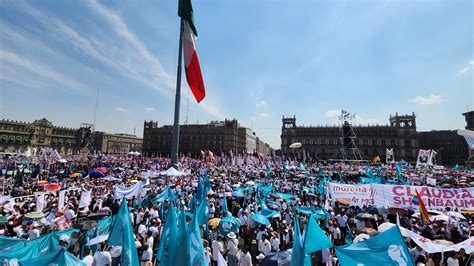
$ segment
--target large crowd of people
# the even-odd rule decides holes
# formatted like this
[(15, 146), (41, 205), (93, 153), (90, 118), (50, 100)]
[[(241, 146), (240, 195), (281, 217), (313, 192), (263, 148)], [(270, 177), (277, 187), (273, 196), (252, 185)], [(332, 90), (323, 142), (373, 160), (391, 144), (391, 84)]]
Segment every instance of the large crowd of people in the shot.
[[(365, 240), (382, 232), (381, 225), (395, 224), (426, 239), (448, 246), (461, 243), (474, 235), (474, 220), (469, 209), (446, 208), (430, 212), (430, 216), (444, 215), (448, 218), (424, 221), (415, 208), (397, 208), (393, 206), (352, 206), (330, 198), (327, 191), (327, 182), (358, 184), (370, 168), (380, 183), (395, 184), (400, 181), (394, 165), (366, 162), (351, 163), (315, 161), (301, 162), (287, 158), (249, 156), (195, 159), (184, 157), (180, 159), (179, 171), (168, 170), (170, 159), (125, 155), (72, 156), (64, 158), (31, 158), (18, 155), (0, 158), (2, 191), (0, 198), (0, 259), (6, 261), (12, 259), (10, 246), (17, 245), (17, 241), (30, 241), (61, 230), (75, 229), (66, 237), (60, 237), (57, 248), (66, 250), (85, 265), (122, 265), (122, 247), (110, 245), (106, 237), (98, 237), (98, 230), (107, 218), (117, 214), (123, 201), (127, 203), (140, 265), (160, 265), (159, 250), (168, 212), (171, 204), (180, 213), (186, 213), (188, 223), (196, 208), (205, 198), (207, 222), (199, 225), (207, 265), (289, 265), (295, 240), (294, 229), (296, 215), (303, 231), (311, 218), (305, 212), (319, 213), (318, 224), (334, 247)], [(403, 233), (413, 265), (474, 265), (471, 250), (463, 249), (444, 252), (433, 252), (417, 244), (412, 238)], [(426, 177), (438, 180), (438, 186), (449, 187), (470, 187), (471, 170), (467, 168), (420, 170), (406, 163), (401, 168), (406, 182), (418, 182), (426, 186)], [(311, 265), (336, 265), (340, 263), (333, 247), (327, 247), (310, 254)], [(161, 198), (167, 190), (172, 196)], [(262, 214), (262, 220), (257, 219), (254, 214)]]

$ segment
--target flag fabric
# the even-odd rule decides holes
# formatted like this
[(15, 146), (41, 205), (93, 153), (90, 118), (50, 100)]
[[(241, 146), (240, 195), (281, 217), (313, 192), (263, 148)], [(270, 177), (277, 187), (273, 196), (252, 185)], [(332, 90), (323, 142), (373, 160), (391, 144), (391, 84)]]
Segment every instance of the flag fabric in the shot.
[(438, 153), (434, 150), (431, 150), (430, 157), (429, 155), (428, 165), (429, 165), (433, 166), (437, 164), (436, 157)]
[(175, 258), (176, 252), (176, 246), (177, 242), (176, 240), (178, 233), (177, 221), (176, 212), (173, 204), (170, 204), (168, 210), (166, 221), (163, 229), (162, 234), (161, 240), (158, 247), (157, 255), (156, 255), (161, 265), (166, 266), (173, 266)]
[(333, 247), (332, 243), (327, 236), (322, 230), (316, 221), (315, 216), (311, 214), (306, 230), (306, 234), (304, 242), (305, 244), (305, 254), (309, 254), (327, 248), (331, 248)]
[(62, 210), (64, 208), (65, 200), (65, 194), (66, 192), (67, 191), (63, 190), (59, 192), (58, 205), (58, 210)]
[(345, 240), (345, 244), (348, 245), (352, 244), (353, 242), (354, 237), (350, 228), (348, 227), (350, 226), (347, 226)]
[(420, 149), (419, 152), (417, 159), (416, 167), (423, 166), (427, 165), (429, 163), (429, 159), (431, 152), (431, 150), (426, 150)]
[(200, 204), (198, 208), (196, 209), (196, 213), (199, 225), (206, 224), (209, 218), (209, 215), (207, 207), (207, 199), (204, 199)]
[(42, 193), (38, 195), (36, 199), (36, 212), (42, 212), (42, 211), (45, 206), (45, 195), (46, 194)]
[(191, 0), (179, 0), (179, 6), (178, 15), (182, 18), (183, 28), (183, 37), (182, 41), (184, 52), (185, 69), (187, 81), (194, 96), (198, 103), (202, 101), (206, 95), (205, 90), (203, 79), (197, 54), (195, 44), (195, 40), (197, 36), (197, 30), (194, 21), (193, 10)]
[(91, 202), (91, 194), (92, 190), (88, 190), (90, 191), (82, 191), (80, 200), (79, 204), (79, 208), (81, 208), (89, 206)]
[(222, 213), (222, 217), (225, 217), (229, 215), (228, 207), (227, 205), (227, 201), (225, 193), (225, 189), (223, 193), (222, 210), (221, 208)]
[(359, 242), (344, 246), (335, 247), (336, 252), (341, 266), (366, 265), (389, 265), (410, 266), (414, 265), (404, 240), (397, 226), (394, 226), (388, 230), (370, 238), (364, 241)]
[(398, 180), (401, 184), (405, 184), (405, 182), (403, 178), (402, 171), (398, 163), (398, 161), (395, 165), (396, 171), (396, 175)]
[(412, 199), (412, 203), (420, 207), (420, 217), (423, 225), (426, 221), (429, 221), (429, 215), (422, 199), (416, 189)]
[(125, 197), (124, 197), (121, 204), (118, 212), (113, 222), (107, 243), (108, 245), (117, 246), (122, 246), (121, 265), (135, 266), (139, 266), (139, 260), (134, 238), (134, 234), (130, 217), (129, 209)]
[(394, 153), (393, 148), (389, 149), (387, 147), (386, 152), (386, 163), (388, 164), (394, 162)]
[(86, 266), (87, 264), (76, 257), (72, 254), (67, 251), (62, 247), (60, 250), (50, 253), (44, 256), (41, 256), (24, 260), (20, 260), (20, 265), (25, 266), (51, 265), (58, 265), (81, 266)]
[(370, 178), (374, 178), (373, 172), (372, 171), (370, 167), (368, 166), (366, 170), (366, 176)]
[(451, 173), (456, 173), (458, 171), (459, 167), (459, 165), (457, 164), (452, 168)]
[[(294, 219), (294, 226), (293, 235), (294, 233), (293, 239), (292, 254), (290, 264), (290, 266), (304, 266), (305, 264), (306, 258), (304, 244), (300, 231), (300, 228), (298, 216), (295, 212)], [(305, 265), (311, 265), (308, 257), (309, 264)]]

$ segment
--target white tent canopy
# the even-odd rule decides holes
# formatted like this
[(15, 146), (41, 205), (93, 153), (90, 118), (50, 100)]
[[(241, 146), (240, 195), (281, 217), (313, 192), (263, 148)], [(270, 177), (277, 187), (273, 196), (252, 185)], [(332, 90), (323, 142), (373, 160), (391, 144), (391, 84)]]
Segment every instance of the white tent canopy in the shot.
[(172, 167), (171, 167), (165, 171), (160, 172), (160, 175), (169, 176), (183, 176), (184, 174), (184, 173), (179, 171)]

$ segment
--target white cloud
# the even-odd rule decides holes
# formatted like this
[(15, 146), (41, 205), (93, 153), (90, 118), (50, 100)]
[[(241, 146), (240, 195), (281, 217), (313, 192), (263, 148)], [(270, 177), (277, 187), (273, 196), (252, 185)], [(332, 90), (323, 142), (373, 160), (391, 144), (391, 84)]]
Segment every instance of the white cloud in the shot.
[(122, 112), (128, 112), (128, 109), (119, 107), (117, 107), (116, 110)]
[(266, 104), (266, 102), (262, 100), (263, 101), (258, 102), (256, 105), (257, 108), (260, 108), (265, 106)]
[(460, 69), (458, 71), (459, 74), (463, 74), (474, 68), (474, 60), (471, 60)]
[(266, 118), (270, 118), (271, 116), (271, 114), (267, 113), (263, 113), (263, 112), (259, 114), (259, 118), (263, 118), (262, 119)]
[(250, 117), (250, 120), (255, 121), (257, 120), (257, 117)]
[[(90, 92), (89, 88), (80, 82), (72, 78), (62, 74), (54, 70), (48, 66), (39, 62), (34, 61), (27, 59), (9, 51), (4, 50), (0, 50), (0, 63), (4, 63), (6, 65), (13, 65), (22, 68), (35, 74), (48, 79), (52, 81), (58, 85), (67, 89), (74, 90), (85, 93)], [(0, 79), (4, 79), (1, 74)]]
[(144, 107), (144, 110), (147, 112), (151, 112), (155, 110), (154, 107)]
[(325, 117), (328, 118), (337, 118), (341, 113), (341, 111), (340, 110), (332, 109), (334, 110), (329, 110), (325, 112)]
[(438, 95), (430, 94), (430, 96), (428, 97), (417, 96), (414, 98), (409, 100), (409, 101), (417, 104), (426, 105), (440, 104), (441, 102), (445, 101), (442, 97)]

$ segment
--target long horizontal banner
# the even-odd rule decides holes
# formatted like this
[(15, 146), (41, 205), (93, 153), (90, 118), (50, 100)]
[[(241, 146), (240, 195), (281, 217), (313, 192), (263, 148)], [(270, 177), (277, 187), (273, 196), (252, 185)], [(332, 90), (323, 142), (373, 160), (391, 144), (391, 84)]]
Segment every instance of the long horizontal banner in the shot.
[(456, 208), (460, 210), (474, 208), (474, 188), (457, 188), (449, 189), (424, 186), (383, 185), (379, 184), (354, 185), (334, 183), (329, 183), (329, 192), (333, 201), (337, 201), (344, 204), (352, 205), (361, 207), (370, 205), (409, 208), (407, 207), (419, 208), (411, 202), (416, 189), (428, 209), (437, 209), (449, 207), (452, 209)]

